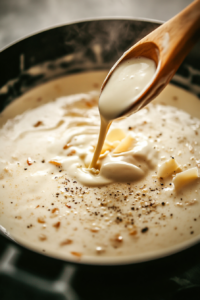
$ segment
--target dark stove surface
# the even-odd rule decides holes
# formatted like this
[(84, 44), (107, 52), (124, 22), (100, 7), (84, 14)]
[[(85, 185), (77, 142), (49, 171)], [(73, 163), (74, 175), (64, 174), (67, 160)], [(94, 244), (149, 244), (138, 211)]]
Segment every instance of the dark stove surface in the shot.
[(4, 240), (0, 242), (0, 300), (7, 300), (17, 299), (24, 300), (78, 300), (98, 300), (102, 299), (107, 300), (135, 299), (146, 300), (197, 300), (200, 296), (200, 264), (199, 264), (183, 273), (179, 274), (175, 276), (159, 280), (157, 278), (149, 280), (145, 278), (144, 280), (134, 280), (130, 274), (128, 278), (122, 274), (118, 280), (110, 278), (107, 282), (98, 274), (91, 279), (85, 271), (79, 270), (74, 266), (54, 260), (49, 264), (43, 259), (37, 261), (32, 258), (31, 253), (22, 250), (12, 245), (7, 245)]

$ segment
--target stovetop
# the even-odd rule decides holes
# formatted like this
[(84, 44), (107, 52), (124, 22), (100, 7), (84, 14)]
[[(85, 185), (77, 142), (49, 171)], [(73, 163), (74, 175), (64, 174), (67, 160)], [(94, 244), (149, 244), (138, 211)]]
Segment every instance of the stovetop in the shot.
[(7, 244), (4, 240), (0, 241), (0, 300), (7, 300), (15, 299), (26, 300), (78, 300), (98, 300), (102, 299), (107, 300), (131, 299), (150, 300), (197, 300), (200, 296), (200, 264), (199, 264), (183, 273), (172, 277), (159, 280), (140, 280), (136, 282), (130, 278), (125, 278), (118, 283), (110, 278), (109, 282), (104, 282), (103, 278), (99, 280), (94, 277), (92, 282), (87, 279), (87, 273), (79, 270), (73, 265), (54, 260), (52, 260), (51, 264), (47, 264), (45, 260), (42, 259), (36, 262), (32, 257), (32, 253), (17, 247), (12, 244)]

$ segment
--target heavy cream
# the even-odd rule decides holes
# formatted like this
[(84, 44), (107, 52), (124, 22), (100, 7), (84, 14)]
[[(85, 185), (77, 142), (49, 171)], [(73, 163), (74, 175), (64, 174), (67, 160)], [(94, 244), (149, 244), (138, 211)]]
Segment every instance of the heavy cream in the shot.
[(137, 99), (145, 90), (153, 80), (156, 70), (156, 66), (154, 61), (150, 59), (143, 57), (139, 57), (126, 60), (119, 64), (119, 65), (114, 71), (105, 86), (100, 96), (99, 103), (99, 111), (101, 115), (105, 120), (110, 121), (115, 119), (122, 115)]
[[(102, 84), (106, 72), (94, 72), (66, 77), (43, 85), (29, 92), (8, 106), (0, 116), (0, 142), (3, 146), (0, 150), (0, 225), (18, 242), (37, 251), (65, 259), (101, 263), (118, 263), (143, 260), (168, 254), (198, 240), (200, 235), (200, 208), (199, 199), (200, 191), (199, 178), (194, 178), (190, 183), (187, 179), (191, 170), (200, 168), (200, 148), (199, 141), (200, 129), (199, 100), (192, 95), (180, 89), (169, 85), (153, 103), (127, 119), (112, 122), (98, 163), (99, 169), (88, 172), (87, 168), (93, 156), (98, 137), (100, 122), (98, 111), (98, 91), (89, 92)], [(179, 190), (175, 186), (175, 182), (183, 183)], [(180, 110), (183, 106), (185, 111)]]
[[(111, 122), (124, 114), (144, 91), (152, 81), (154, 77), (156, 70), (156, 66), (154, 61), (150, 59), (143, 57), (139, 57), (126, 60), (119, 64), (119, 65), (114, 71), (108, 81), (104, 87), (100, 96), (99, 103), (99, 110), (101, 117), (101, 125), (99, 139), (90, 168), (96, 168), (97, 161), (99, 157), (101, 150), (103, 146), (106, 135)], [(131, 171), (134, 173), (134, 170)]]

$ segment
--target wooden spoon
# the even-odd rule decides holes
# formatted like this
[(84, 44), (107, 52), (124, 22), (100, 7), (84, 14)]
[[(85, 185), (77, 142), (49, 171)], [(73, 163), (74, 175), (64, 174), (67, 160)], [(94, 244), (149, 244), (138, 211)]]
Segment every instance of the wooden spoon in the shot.
[(157, 67), (156, 74), (153, 81), (144, 92), (131, 106), (121, 113), (118, 117), (124, 116), (137, 111), (146, 105), (158, 95), (169, 82), (184, 59), (191, 49), (194, 44), (200, 36), (200, 0), (196, 0), (174, 17), (159, 27), (141, 40), (122, 55), (109, 72), (102, 85), (101, 92), (102, 92), (110, 77), (115, 70), (119, 65), (119, 64), (125, 60), (136, 57), (146, 57), (155, 61)]

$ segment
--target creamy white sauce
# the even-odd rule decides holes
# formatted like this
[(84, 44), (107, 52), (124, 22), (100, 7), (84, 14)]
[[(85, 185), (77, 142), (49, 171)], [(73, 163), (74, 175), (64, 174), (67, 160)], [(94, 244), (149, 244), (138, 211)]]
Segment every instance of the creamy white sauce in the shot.
[[(184, 171), (196, 166), (200, 169), (200, 147), (199, 143), (200, 127), (200, 110), (199, 100), (183, 90), (170, 86), (150, 105), (129, 118), (114, 122), (109, 129), (119, 128), (136, 139), (136, 143), (132, 149), (116, 156), (112, 150), (101, 162), (100, 173), (96, 175), (83, 171), (90, 163), (98, 137), (100, 121), (98, 111), (98, 92), (88, 92), (96, 87), (100, 87), (106, 72), (96, 72), (66, 77), (46, 84), (31, 91), (7, 107), (0, 117), (1, 128), (0, 133), (0, 142), (3, 146), (0, 150), (0, 225), (4, 227), (16, 241), (28, 247), (55, 257), (86, 262), (109, 263), (120, 263), (127, 261), (144, 260), (169, 253), (199, 239), (200, 233), (200, 207), (199, 200), (200, 190), (199, 179), (177, 192), (174, 189), (172, 177), (161, 180), (156, 177), (157, 165), (173, 156)], [(132, 178), (131, 174), (136, 165), (138, 178)], [(194, 117), (180, 110), (181, 106)], [(58, 162), (59, 166), (53, 165), (51, 161)], [(126, 182), (120, 182), (124, 176)], [(102, 180), (102, 186), (98, 185)]]
[(152, 81), (156, 71), (156, 66), (154, 61), (150, 59), (143, 57), (138, 58), (134, 58), (126, 60), (120, 64), (114, 71), (104, 88), (100, 96), (99, 103), (99, 110), (102, 117), (106, 120), (110, 121), (117, 118), (122, 115), (122, 113), (128, 109), (134, 102), (144, 91)]

